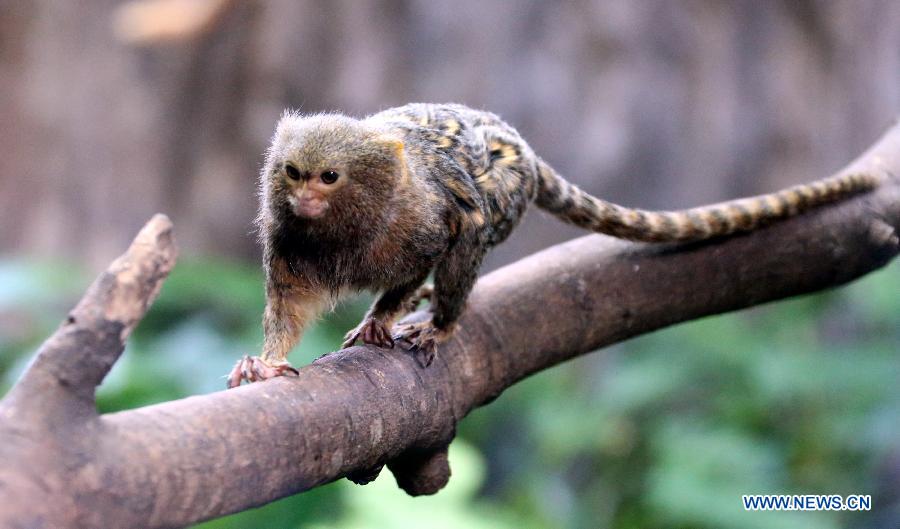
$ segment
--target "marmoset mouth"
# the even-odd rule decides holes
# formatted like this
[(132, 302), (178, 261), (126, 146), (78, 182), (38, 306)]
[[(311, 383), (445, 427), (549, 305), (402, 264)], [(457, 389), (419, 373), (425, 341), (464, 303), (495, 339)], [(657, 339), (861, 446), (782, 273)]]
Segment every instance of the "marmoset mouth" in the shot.
[(302, 218), (315, 219), (321, 217), (327, 210), (329, 206), (328, 202), (324, 200), (316, 198), (312, 198), (294, 199), (292, 196), (291, 203), (291, 209), (295, 215)]
[(315, 219), (320, 217), (326, 212), (329, 207), (329, 203), (323, 194), (314, 190), (304, 189), (302, 191), (290, 193), (287, 198), (292, 212), (298, 217), (308, 219)]

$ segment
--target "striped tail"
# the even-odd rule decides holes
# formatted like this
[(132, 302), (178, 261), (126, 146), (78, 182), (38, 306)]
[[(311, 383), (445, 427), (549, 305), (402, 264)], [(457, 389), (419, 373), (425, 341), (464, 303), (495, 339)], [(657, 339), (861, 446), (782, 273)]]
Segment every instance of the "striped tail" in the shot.
[(661, 242), (675, 242), (694, 241), (751, 230), (775, 220), (794, 216), (811, 208), (838, 200), (856, 193), (873, 189), (879, 183), (876, 176), (864, 174), (851, 174), (832, 177), (806, 184), (798, 185), (770, 194), (740, 199), (678, 211), (649, 211), (624, 207), (593, 197), (562, 178), (542, 160), (539, 164), (539, 187), (535, 204), (567, 222), (592, 231), (634, 241)]

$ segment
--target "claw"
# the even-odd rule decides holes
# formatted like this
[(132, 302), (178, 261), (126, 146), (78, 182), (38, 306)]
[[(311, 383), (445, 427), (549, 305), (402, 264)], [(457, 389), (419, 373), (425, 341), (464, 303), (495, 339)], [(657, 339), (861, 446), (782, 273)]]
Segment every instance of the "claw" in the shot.
[(239, 386), (241, 382), (245, 377), (244, 363), (249, 360), (249, 356), (247, 354), (240, 359), (228, 375), (227, 388), (231, 389), (231, 388)]
[(440, 331), (434, 327), (430, 320), (397, 326), (393, 335), (393, 338), (398, 341), (404, 341), (410, 344), (409, 351), (413, 353), (417, 361), (421, 367), (426, 368), (432, 364), (434, 359), (438, 342), (442, 340), (444, 332)]
[(238, 386), (245, 380), (249, 383), (260, 381), (280, 376), (299, 376), (298, 370), (286, 362), (272, 366), (268, 364), (259, 357), (252, 357), (245, 355), (236, 364), (230, 373), (228, 377), (227, 387), (230, 389)]
[(376, 345), (383, 348), (394, 348), (394, 341), (384, 323), (379, 319), (372, 317), (368, 317), (356, 328), (347, 333), (343, 346), (344, 348), (352, 346), (360, 337), (364, 343), (369, 344)]
[(350, 331), (345, 335), (344, 340), (342, 344), (342, 348), (347, 348), (353, 346), (360, 337), (361, 332), (358, 328)]
[(421, 367), (426, 368), (432, 364), (436, 353), (436, 347), (434, 339), (431, 339), (420, 345), (414, 345), (411, 350), (414, 354), (417, 361)]

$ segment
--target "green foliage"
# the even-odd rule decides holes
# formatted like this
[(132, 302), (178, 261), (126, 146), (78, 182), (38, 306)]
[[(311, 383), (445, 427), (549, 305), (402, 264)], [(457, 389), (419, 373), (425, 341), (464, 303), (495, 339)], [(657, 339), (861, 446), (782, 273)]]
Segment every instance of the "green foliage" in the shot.
[[(538, 374), (508, 390), (500, 399), (464, 420), (450, 454), (453, 477), (448, 488), (433, 497), (408, 499), (386, 471), (374, 484), (360, 488), (343, 480), (263, 507), (199, 525), (205, 529), (252, 527), (300, 528), (431, 527), (712, 528), (838, 528), (871, 524), (875, 513), (744, 512), (740, 496), (752, 493), (872, 494), (883, 518), (898, 507), (877, 502), (883, 491), (877, 473), (896, 452), (900, 429), (900, 365), (896, 357), (900, 336), (896, 318), (900, 311), (900, 269), (895, 264), (848, 287), (662, 330)], [(134, 334), (129, 347), (98, 392), (102, 411), (120, 410), (222, 389), (226, 372), (240, 355), (256, 351), (261, 343), (262, 277), (257, 267), (213, 261), (182, 261), (176, 268), (156, 304)], [(8, 389), (42, 339), (50, 333), (90, 280), (84, 273), (58, 264), (0, 261), (0, 383)], [(368, 300), (359, 300), (341, 307), (306, 336), (291, 360), (299, 365), (339, 346), (341, 334), (357, 322)]]

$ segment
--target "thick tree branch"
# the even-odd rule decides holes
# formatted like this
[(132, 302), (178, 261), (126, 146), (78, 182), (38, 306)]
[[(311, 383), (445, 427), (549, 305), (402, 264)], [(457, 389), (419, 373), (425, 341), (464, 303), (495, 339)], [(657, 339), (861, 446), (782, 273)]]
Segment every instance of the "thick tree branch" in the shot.
[[(678, 322), (842, 284), (885, 265), (900, 251), (900, 126), (895, 125), (872, 149), (844, 170), (871, 172), (885, 178), (878, 190), (751, 233), (699, 244), (671, 246), (626, 243), (599, 236), (587, 236), (541, 252), (481, 278), (453, 340), (441, 348), (434, 364), (425, 370), (401, 350), (356, 347), (337, 352), (301, 369), (299, 377), (278, 379), (226, 391), (103, 416), (62, 401), (90, 401), (89, 392), (119, 354), (123, 337), (140, 317), (173, 259), (168, 230), (156, 230), (156, 245), (136, 267), (137, 286), (128, 291), (137, 309), (108, 312), (115, 303), (108, 277), (123, 277), (112, 269), (97, 281), (67, 323), (48, 341), (21, 382), (0, 405), (0, 457), (0, 525), (12, 527), (175, 527), (245, 509), (349, 475), (358, 482), (370, 479), (381, 465), (388, 464), (402, 487), (412, 494), (436, 492), (450, 476), (445, 453), (459, 419), (529, 374), (617, 341)], [(83, 335), (68, 328), (83, 325)]]
[[(172, 235), (172, 223), (163, 215), (156, 215), (141, 230), (125, 254), (114, 261), (104, 273), (100, 275), (55, 334), (44, 343), (31, 366), (7, 397), (7, 401), (35, 412), (31, 407), (61, 406), (86, 404), (94, 410), (94, 389), (103, 379), (124, 350), (126, 338), (142, 318), (162, 286), (162, 282), (175, 264), (177, 253)], [(35, 395), (41, 395), (40, 399), (30, 398)]]

